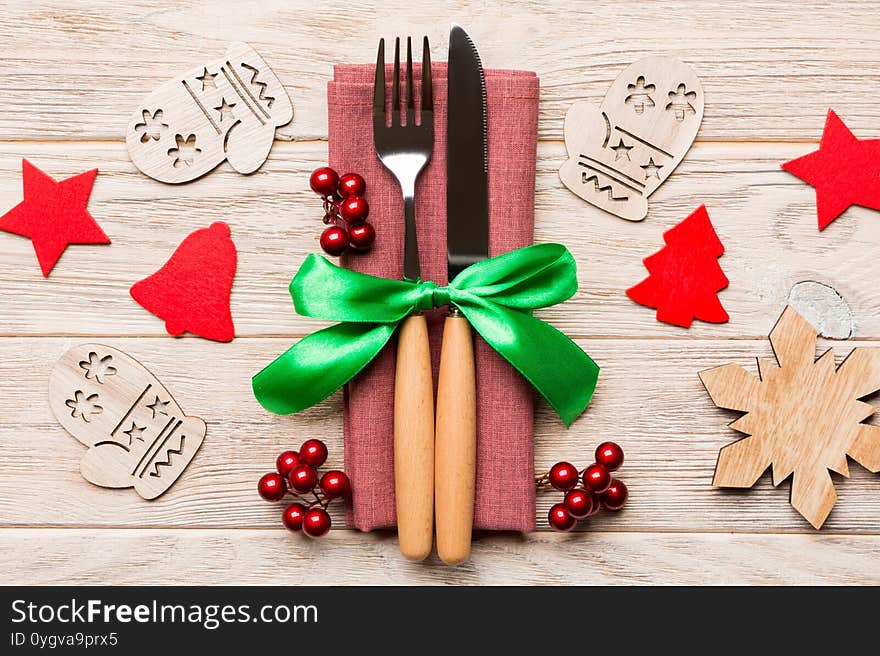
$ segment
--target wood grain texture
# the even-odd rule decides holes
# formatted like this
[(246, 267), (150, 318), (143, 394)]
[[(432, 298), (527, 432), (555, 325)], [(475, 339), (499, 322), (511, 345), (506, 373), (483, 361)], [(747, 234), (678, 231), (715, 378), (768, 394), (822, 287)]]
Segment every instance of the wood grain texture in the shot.
[(446, 316), (444, 323), (438, 378), (435, 441), (435, 469), (437, 550), (441, 560), (450, 565), (456, 565), (465, 561), (469, 556), (474, 512), (477, 448), (477, 400), (474, 349), (474, 335), (468, 320), (462, 315)]
[[(102, 338), (102, 342), (133, 355), (175, 393), (176, 400), (190, 413), (206, 418), (209, 437), (184, 474), (164, 496), (147, 504), (128, 491), (96, 488), (82, 480), (77, 468), (84, 449), (53, 420), (46, 397), (46, 382), (53, 363), (77, 338), (0, 338), (0, 415), (6, 420), (0, 430), (0, 462), (5, 463), (0, 485), (0, 525), (204, 527), (276, 527), (280, 519), (280, 506), (261, 501), (255, 492), (258, 477), (272, 468), (278, 453), (314, 436), (326, 440), (330, 451), (329, 469), (342, 466), (342, 394), (297, 415), (282, 417), (264, 412), (250, 393), (250, 376), (292, 343), (288, 338), (237, 338), (231, 345), (169, 338)], [(700, 371), (732, 361), (751, 368), (755, 357), (772, 355), (767, 338), (759, 340), (701, 340), (693, 345), (683, 340), (623, 339), (578, 340), (602, 368), (599, 385), (588, 410), (567, 431), (546, 403), (538, 401), (536, 417), (536, 471), (543, 472), (561, 458), (586, 467), (597, 444), (609, 438), (619, 442), (626, 452), (626, 462), (618, 474), (630, 489), (630, 499), (622, 513), (602, 513), (589, 521), (590, 530), (675, 531), (814, 531), (789, 505), (787, 484), (774, 490), (766, 474), (749, 493), (712, 488), (712, 479), (719, 449), (741, 437), (726, 426), (737, 414), (716, 410), (697, 376)], [(823, 532), (880, 533), (880, 478), (854, 466), (851, 478), (837, 481), (838, 503), (823, 527)], [(53, 495), (42, 493), (47, 453), (60, 463), (70, 463), (53, 471)], [(538, 525), (546, 529), (545, 514), (558, 495), (544, 492), (538, 496)]]
[[(829, 327), (845, 320), (838, 308), (848, 308), (858, 346), (880, 346), (880, 289), (874, 284), (880, 223), (876, 212), (852, 207), (821, 235), (816, 228), (814, 190), (780, 169), (780, 163), (814, 150), (828, 106), (833, 106), (859, 138), (880, 138), (880, 104), (874, 98), (880, 59), (876, 2), (756, 2), (601, 0), (419, 3), (369, 0), (346, 22), (322, 20), (306, 2), (46, 0), (11, 0), (0, 14), (0, 212), (21, 200), (21, 157), (26, 157), (57, 178), (99, 167), (89, 209), (114, 243), (105, 249), (72, 246), (44, 281), (28, 240), (0, 233), (0, 568), (3, 583), (277, 583), (277, 562), (285, 560), (284, 583), (880, 583), (880, 478), (854, 466), (850, 480), (835, 480), (839, 500), (819, 535), (789, 506), (787, 485), (774, 490), (766, 474), (748, 494), (710, 486), (718, 451), (738, 438), (725, 424), (737, 416), (714, 408), (696, 373), (730, 361), (751, 368), (755, 356), (771, 356), (766, 336), (798, 281), (826, 284), (843, 302), (804, 300)], [(580, 289), (573, 299), (540, 315), (576, 338), (603, 368), (589, 411), (568, 432), (542, 401), (536, 414), (536, 470), (543, 471), (560, 458), (587, 464), (598, 442), (614, 438), (628, 455), (620, 476), (631, 489), (624, 511), (600, 514), (582, 525), (589, 534), (476, 535), (472, 559), (461, 568), (445, 568), (433, 554), (424, 564), (403, 561), (393, 535), (335, 531), (321, 543), (300, 540), (280, 527), (280, 506), (259, 500), (255, 484), (281, 451), (314, 436), (328, 441), (331, 467), (342, 466), (341, 394), (295, 417), (277, 417), (262, 411), (250, 393), (250, 376), (297, 338), (324, 324), (295, 316), (286, 285), (307, 253), (318, 250), (321, 208), (306, 182), (311, 170), (326, 163), (326, 87), (334, 63), (372, 61), (379, 36), (422, 34), (443, 45), (451, 16), (467, 28), (488, 66), (535, 70), (541, 79), (535, 239), (567, 243), (579, 264)], [(82, 480), (77, 465), (85, 450), (51, 418), (46, 385), (52, 364), (71, 346), (92, 340), (133, 354), (172, 390), (184, 409), (209, 421), (208, 438), (180, 480), (162, 498), (148, 504), (129, 491), (99, 489)], [(706, 93), (705, 116), (696, 142), (670, 179), (653, 196), (646, 221), (631, 225), (586, 204), (561, 186), (563, 116), (577, 99), (599, 105), (614, 77), (635, 60), (660, 53), (691, 64)], [(125, 123), (142, 98), (174, 72), (186, 70), (243, 38), (254, 46), (285, 85), (296, 111), (258, 173), (242, 177), (227, 163), (194, 183), (172, 187), (145, 178), (128, 159), (124, 143)], [(228, 222), (240, 254), (231, 306), (239, 337), (229, 345), (166, 337), (162, 322), (130, 300), (128, 288), (160, 267), (185, 235), (218, 219)], [(662, 233), (705, 202), (726, 252), (719, 261), (731, 284), (720, 296), (732, 319), (722, 326), (696, 322), (689, 331), (656, 322), (653, 311), (630, 302), (624, 291), (643, 278), (642, 259), (662, 246)], [(538, 499), (539, 527), (556, 496), (544, 492)], [(53, 462), (53, 494), (43, 494), (50, 454)], [(373, 217), (380, 238), (387, 217)]]
[(393, 425), (395, 502), (401, 553), (410, 560), (422, 560), (430, 553), (433, 542), (434, 512), (434, 406), (433, 379), (427, 321), (423, 314), (408, 316), (400, 325), (397, 342), (397, 353), (394, 386), (394, 412)]
[(719, 407), (747, 413), (729, 426), (747, 436), (721, 450), (712, 485), (734, 488), (750, 488), (771, 463), (775, 485), (792, 475), (791, 503), (816, 529), (820, 528), (837, 500), (830, 472), (848, 476), (848, 456), (874, 474), (880, 470), (880, 427), (860, 423), (875, 413), (878, 408), (858, 400), (880, 391), (880, 348), (858, 348), (849, 353), (837, 368), (833, 350), (829, 349), (815, 359), (817, 330), (791, 307), (786, 308), (768, 337), (775, 356), (758, 359), (759, 378), (733, 363), (699, 373), (714, 403)]
[[(539, 313), (570, 335), (586, 337), (766, 338), (794, 283), (816, 279), (836, 289), (853, 310), (858, 338), (880, 337), (880, 287), (864, 283), (875, 262), (875, 249), (880, 240), (880, 221), (874, 211), (853, 207), (822, 233), (816, 229), (814, 190), (781, 169), (779, 163), (815, 148), (808, 144), (698, 144), (692, 148), (673, 176), (653, 195), (650, 215), (640, 224), (627, 224), (586, 203), (562, 187), (557, 172), (566, 154), (561, 143), (539, 145), (536, 206), (536, 240), (565, 242), (579, 266), (579, 291), (570, 301)], [(88, 208), (114, 243), (106, 248), (70, 246), (48, 279), (41, 278), (29, 240), (0, 232), (0, 278), (5, 282), (0, 297), (0, 335), (164, 335), (163, 323), (132, 301), (127, 291), (132, 284), (158, 270), (186, 235), (219, 219), (229, 223), (238, 252), (238, 266), (230, 304), (238, 336), (303, 335), (324, 324), (295, 315), (286, 287), (305, 255), (319, 250), (321, 202), (308, 187), (308, 173), (326, 162), (326, 143), (277, 144), (263, 168), (252, 176), (240, 176), (224, 164), (209, 175), (184, 186), (169, 186), (148, 179), (133, 168), (121, 144), (0, 144), (0, 208), (12, 207), (21, 200), (21, 156), (25, 156), (58, 179), (95, 166), (100, 168)], [(719, 296), (732, 318), (723, 326), (697, 322), (688, 330), (656, 322), (653, 310), (635, 305), (624, 291), (645, 277), (642, 259), (662, 247), (662, 233), (684, 218), (704, 202), (727, 253), (718, 261), (731, 283)], [(383, 223), (398, 218), (371, 216), (381, 240)]]
[(540, 582), (553, 585), (692, 584), (828, 584), (877, 585), (880, 581), (880, 536), (785, 535), (678, 533), (593, 533), (582, 535), (537, 533), (524, 537), (507, 534), (476, 534), (471, 560), (457, 568), (446, 567), (434, 556), (422, 563), (402, 562), (392, 533), (354, 534), (348, 531), (332, 532), (319, 542), (277, 528), (270, 530), (166, 530), (36, 529), (0, 530), (0, 566), (4, 584), (93, 584), (97, 581), (123, 585), (164, 584), (174, 581), (198, 580), (202, 584), (326, 585), (329, 581), (349, 585), (451, 584), (492, 585), (505, 582)]
[(476, 40), (486, 67), (535, 69), (542, 81), (540, 137), (561, 139), (563, 116), (572, 102), (579, 99), (599, 104), (610, 84), (624, 67), (646, 55), (662, 53), (690, 63), (703, 83), (708, 105), (700, 140), (816, 140), (828, 107), (833, 104), (854, 131), (862, 137), (879, 136), (880, 108), (872, 96), (876, 81), (878, 43), (876, 2), (766, 2), (755, 0), (734, 3), (624, 0), (508, 1), (414, 3), (403, 0), (368, 0), (343, 21), (327, 21), (307, 3), (272, 0), (254, 3), (227, 0), (187, 3), (164, 0), (11, 0), (0, 17), (0, 76), (4, 83), (4, 110), (0, 116), (0, 139), (122, 139), (127, 117), (144, 95), (166, 80), (169, 71), (187, 70), (237, 40), (247, 41), (264, 57), (290, 94), (297, 117), (285, 130), (288, 139), (324, 138), (326, 134), (325, 89), (335, 63), (374, 61), (377, 38), (403, 34), (427, 34), (434, 45), (434, 61), (445, 61), (448, 24), (453, 17)]

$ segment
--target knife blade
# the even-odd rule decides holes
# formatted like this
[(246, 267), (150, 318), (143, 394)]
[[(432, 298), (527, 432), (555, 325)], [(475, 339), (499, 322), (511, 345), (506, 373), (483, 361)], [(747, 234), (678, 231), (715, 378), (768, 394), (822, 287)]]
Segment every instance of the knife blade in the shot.
[[(471, 39), (459, 25), (453, 25), (450, 32), (448, 66), (447, 149), (447, 261), (449, 282), (468, 266), (489, 256), (489, 236), (487, 120), (486, 86), (480, 57)], [(467, 321), (453, 305), (444, 325), (437, 395), (435, 438), (435, 520), (438, 554), (445, 563), (453, 565), (465, 561), (469, 557), (473, 522), (477, 428), (476, 383), (472, 329)]]
[(485, 79), (478, 51), (467, 33), (459, 25), (453, 25), (450, 31), (448, 65), (447, 154), (447, 254), (448, 278), (449, 282), (462, 270), (477, 261), (487, 258), (489, 248), (488, 189), (487, 110)]

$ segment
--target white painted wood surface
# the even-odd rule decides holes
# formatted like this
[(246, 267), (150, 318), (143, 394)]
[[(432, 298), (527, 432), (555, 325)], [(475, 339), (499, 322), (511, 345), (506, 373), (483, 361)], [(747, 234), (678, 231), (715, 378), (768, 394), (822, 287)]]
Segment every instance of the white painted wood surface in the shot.
[[(24, 0), (7, 2), (0, 17), (0, 211), (21, 199), (20, 159), (25, 156), (58, 179), (97, 165), (100, 170), (89, 207), (114, 244), (69, 248), (48, 280), (41, 277), (29, 241), (0, 232), (0, 583), (484, 583), (880, 583), (880, 478), (853, 465), (851, 479), (835, 479), (840, 500), (818, 534), (789, 507), (787, 485), (773, 490), (766, 476), (747, 494), (710, 487), (718, 449), (737, 437), (725, 424), (737, 415), (713, 408), (696, 372), (730, 361), (752, 369), (754, 356), (771, 354), (766, 337), (796, 282), (813, 279), (838, 291), (852, 312), (858, 345), (880, 345), (880, 288), (876, 286), (880, 214), (852, 208), (821, 234), (817, 232), (813, 190), (778, 168), (781, 162), (814, 149), (831, 105), (860, 137), (880, 138), (880, 106), (875, 97), (880, 58), (876, 3), (534, 2), (367, 3), (346, 23), (322, 20), (307, 2), (203, 3)], [(450, 20), (467, 26), (488, 66), (534, 69), (542, 79), (536, 239), (564, 241), (578, 259), (581, 288), (574, 299), (541, 315), (578, 339), (604, 369), (593, 406), (568, 432), (541, 402), (536, 423), (536, 465), (540, 471), (562, 457), (586, 463), (598, 441), (615, 438), (628, 452), (622, 476), (632, 490), (624, 512), (601, 515), (584, 524), (586, 535), (478, 535), (472, 560), (463, 568), (408, 563), (399, 556), (394, 536), (339, 530), (320, 543), (290, 535), (280, 526), (280, 508), (257, 498), (255, 483), (281, 450), (312, 436), (327, 440), (333, 465), (341, 465), (341, 395), (295, 417), (276, 417), (262, 411), (250, 393), (249, 376), (293, 341), (321, 324), (295, 316), (285, 288), (301, 259), (317, 248), (321, 208), (306, 184), (309, 171), (326, 161), (326, 85), (336, 61), (372, 61), (379, 36), (429, 34), (440, 61)], [(140, 175), (125, 155), (125, 121), (140, 98), (170, 75), (219, 51), (235, 38), (248, 41), (261, 53), (288, 89), (296, 115), (262, 169), (243, 177), (226, 165), (190, 185), (166, 186)], [(619, 70), (642, 56), (660, 53), (691, 63), (704, 85), (707, 111), (696, 143), (672, 177), (653, 195), (647, 220), (629, 225), (582, 202), (559, 183), (563, 113), (578, 98), (598, 103)], [(209, 423), (205, 445), (169, 493), (149, 504), (130, 491), (98, 489), (81, 480), (77, 466), (84, 449), (56, 423), (48, 407), (47, 380), (54, 362), (70, 345), (102, 341), (134, 355), (170, 388), (186, 410)], [(166, 337), (162, 323), (129, 299), (128, 286), (158, 268), (185, 235), (216, 220), (229, 222), (240, 254), (232, 308), (239, 337), (229, 345)], [(623, 291), (644, 276), (641, 259), (661, 247), (661, 234), (704, 201), (727, 251), (720, 261), (732, 284), (720, 296), (732, 319), (723, 326), (696, 323), (689, 331), (657, 323), (651, 310), (630, 303)], [(159, 572), (152, 565), (170, 549), (198, 560), (198, 567)], [(543, 516), (555, 495), (540, 494), (538, 512)], [(287, 562), (283, 582), (275, 577), (280, 561)]]
[[(878, 585), (876, 556), (880, 543), (878, 536), (796, 535), (596, 532), (583, 535), (535, 533), (525, 537), (507, 534), (479, 536), (469, 562), (454, 569), (442, 564), (435, 555), (420, 563), (402, 560), (390, 533), (384, 532), (363, 535), (354, 540), (346, 531), (333, 531), (320, 543), (295, 535), (252, 529), (235, 530), (209, 529), (142, 529), (22, 529), (0, 532), (0, 568), (9, 573), (9, 584), (64, 584), (85, 585), (107, 580), (130, 585), (166, 585), (177, 580), (219, 585), (237, 581), (268, 585), (326, 585), (330, 577), (336, 585), (454, 584), (493, 585), (508, 581), (565, 585), (651, 584), (661, 580), (693, 585), (726, 584), (833, 584), (846, 580)], [(23, 569), (19, 551), (40, 554)]]

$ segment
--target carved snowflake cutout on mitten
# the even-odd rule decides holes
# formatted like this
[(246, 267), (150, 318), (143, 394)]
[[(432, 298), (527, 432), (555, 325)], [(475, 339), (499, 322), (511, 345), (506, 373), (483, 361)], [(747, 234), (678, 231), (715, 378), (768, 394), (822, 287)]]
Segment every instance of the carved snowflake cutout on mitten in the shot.
[(79, 367), (85, 371), (85, 377), (88, 379), (93, 379), (102, 384), (108, 376), (116, 375), (117, 369), (111, 365), (112, 359), (112, 355), (108, 355), (101, 357), (94, 351), (89, 353), (88, 360), (84, 360), (79, 363)]
[(151, 139), (157, 141), (161, 139), (163, 129), (170, 127), (167, 124), (162, 122), (163, 116), (163, 111), (158, 109), (151, 113), (149, 110), (144, 109), (142, 113), (143, 121), (134, 125), (134, 129), (136, 133), (140, 134), (140, 143), (148, 143)]
[(790, 503), (816, 528), (820, 528), (836, 502), (836, 495), (829, 470), (848, 477), (847, 455), (872, 472), (880, 472), (880, 427), (862, 423), (875, 412), (876, 408), (860, 399), (880, 390), (880, 347), (855, 348), (838, 368), (831, 348), (815, 360), (816, 330), (791, 307), (787, 307), (769, 336), (776, 358), (758, 358), (759, 379), (735, 363), (700, 372), (700, 377), (716, 406), (747, 413), (729, 426), (749, 436), (721, 449), (712, 485), (721, 487), (750, 488), (771, 464), (774, 486), (793, 476)]

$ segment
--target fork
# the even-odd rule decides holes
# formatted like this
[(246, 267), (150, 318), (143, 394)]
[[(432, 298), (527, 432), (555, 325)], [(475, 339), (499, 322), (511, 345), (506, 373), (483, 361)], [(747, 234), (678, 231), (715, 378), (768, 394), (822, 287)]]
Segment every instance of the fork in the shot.
[[(394, 399), (394, 462), (396, 507), (400, 551), (410, 560), (422, 560), (430, 553), (433, 539), (434, 485), (434, 427), (433, 382), (426, 319), (421, 313), (414, 313), (402, 321), (398, 338)], [(422, 58), (421, 119), (416, 123), (412, 65), (412, 41), (407, 37), (405, 109), (401, 108), (400, 85), (400, 37), (395, 42), (390, 125), (385, 117), (385, 42), (380, 39), (376, 65), (373, 107), (374, 146), (379, 159), (396, 178), (401, 188), (404, 204), (404, 280), (417, 281), (421, 279), (415, 217), (415, 182), (430, 158), (433, 148), (433, 101), (431, 67), (428, 37), (424, 37)]]

